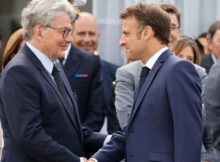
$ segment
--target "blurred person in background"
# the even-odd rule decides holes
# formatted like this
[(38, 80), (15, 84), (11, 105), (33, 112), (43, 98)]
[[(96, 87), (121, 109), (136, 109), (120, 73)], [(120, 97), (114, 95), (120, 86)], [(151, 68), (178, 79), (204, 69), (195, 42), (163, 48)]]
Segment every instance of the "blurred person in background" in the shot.
[(219, 20), (215, 22), (214, 22), (209, 28), (207, 36), (208, 46), (210, 50), (211, 53), (208, 53), (210, 54), (202, 58), (201, 62), (201, 66), (205, 68), (208, 74), (211, 67), (220, 57), (220, 22)]
[(203, 56), (210, 54), (210, 50), (208, 44), (207, 36), (207, 32), (203, 32), (205, 33), (201, 33), (195, 40), (199, 48), (201, 57), (205, 57)]
[(183, 36), (174, 44), (173, 48), (173, 52), (178, 56), (184, 59), (193, 63), (200, 77), (203, 84), (204, 85), (207, 78), (207, 74), (204, 68), (200, 66), (200, 54), (199, 49), (196, 43), (193, 39), (189, 37)]
[[(100, 34), (98, 25), (96, 17), (90, 13), (86, 12), (82, 12), (80, 13), (79, 14), (79, 19), (77, 19), (74, 25), (73, 38), (72, 42), (74, 46), (84, 51), (85, 51), (89, 52), (97, 57), (99, 55), (97, 49), (98, 51), (99, 40)], [(120, 128), (117, 118), (114, 103), (115, 98), (114, 97), (114, 85), (116, 69), (119, 67), (109, 62), (102, 59), (100, 59), (101, 65), (101, 76), (103, 81), (104, 91), (105, 114), (105, 116), (106, 116), (102, 131), (111, 134), (116, 131), (121, 129)]]
[(160, 7), (166, 12), (167, 12), (170, 18), (171, 22), (171, 30), (170, 34), (168, 47), (172, 50), (173, 49), (173, 45), (175, 44), (182, 34), (181, 33), (181, 15), (180, 11), (176, 5), (168, 3), (163, 3), (159, 4), (156, 4)]

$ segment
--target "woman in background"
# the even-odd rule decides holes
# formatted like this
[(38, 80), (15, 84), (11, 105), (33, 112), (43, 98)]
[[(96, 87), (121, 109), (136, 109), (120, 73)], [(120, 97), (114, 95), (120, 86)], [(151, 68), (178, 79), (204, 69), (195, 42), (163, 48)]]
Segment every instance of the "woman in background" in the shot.
[(202, 83), (202, 85), (204, 85), (207, 78), (207, 74), (205, 68), (204, 68), (198, 65), (200, 65), (200, 54), (199, 49), (196, 43), (192, 38), (184, 36), (175, 43), (173, 48), (173, 52), (178, 56), (184, 59), (193, 63), (201, 79)]
[(23, 46), (24, 42), (23, 33), (23, 29), (19, 29), (13, 33), (10, 37), (6, 45), (5, 50), (3, 56), (2, 63), (2, 67), (3, 65), (2, 69), (6, 68), (5, 67), (8, 63), (15, 55), (21, 48)]
[(200, 56), (199, 49), (196, 43), (192, 38), (184, 36), (185, 37), (183, 37), (177, 41), (177, 42), (174, 46), (173, 52), (178, 56), (195, 64), (199, 65), (200, 63)]

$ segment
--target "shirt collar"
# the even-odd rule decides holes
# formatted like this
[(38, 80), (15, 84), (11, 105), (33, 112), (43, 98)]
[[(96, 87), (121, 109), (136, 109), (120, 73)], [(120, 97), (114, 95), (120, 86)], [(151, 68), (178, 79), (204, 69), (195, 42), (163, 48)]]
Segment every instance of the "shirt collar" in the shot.
[(65, 64), (70, 51), (71, 47), (71, 43), (70, 43), (67, 48), (65, 52), (64, 58), (63, 61), (63, 66)]
[(51, 74), (52, 74), (53, 67), (54, 65), (52, 60), (50, 59), (43, 53), (38, 49), (31, 44), (30, 42), (26, 42), (27, 45), (31, 50), (34, 54), (40, 61), (43, 65), (46, 70)]
[(211, 54), (212, 59), (214, 63), (218, 60), (217, 59), (215, 55), (213, 54)]
[(161, 49), (157, 52), (146, 62), (145, 66), (149, 68), (150, 69), (152, 69), (157, 60), (164, 51), (168, 49), (168, 47), (165, 47)]

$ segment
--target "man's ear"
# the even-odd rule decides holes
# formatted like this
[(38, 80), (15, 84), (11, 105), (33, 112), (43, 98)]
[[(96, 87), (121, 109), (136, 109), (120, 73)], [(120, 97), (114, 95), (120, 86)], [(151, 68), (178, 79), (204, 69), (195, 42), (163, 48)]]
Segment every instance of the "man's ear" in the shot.
[(39, 25), (35, 25), (37, 26), (34, 26), (32, 30), (34, 36), (35, 35), (37, 39), (37, 40), (41, 41), (43, 39), (44, 33), (43, 27)]
[(144, 40), (147, 40), (154, 36), (155, 32), (153, 30), (150, 26), (146, 26), (145, 28), (144, 26), (143, 33)]

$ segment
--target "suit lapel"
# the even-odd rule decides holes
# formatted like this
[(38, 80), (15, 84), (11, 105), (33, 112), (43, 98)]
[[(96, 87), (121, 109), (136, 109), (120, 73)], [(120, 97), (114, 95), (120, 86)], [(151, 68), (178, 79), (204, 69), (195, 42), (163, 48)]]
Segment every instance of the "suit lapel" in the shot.
[[(39, 70), (42, 75), (45, 79), (45, 80), (49, 82), (49, 83), (53, 88), (57, 94), (63, 105), (74, 126), (78, 131), (79, 133), (81, 129), (78, 127), (80, 127), (78, 119), (80, 118), (74, 119), (74, 118), (73, 114), (69, 112), (69, 111), (62, 96), (55, 83), (52, 79), (48, 72), (46, 70), (38, 59), (29, 48), (25, 45), (23, 49), (23, 52), (29, 56), (35, 65)], [(73, 102), (72, 102), (74, 107), (72, 108), (75, 109), (77, 108), (75, 103), (76, 103), (72, 97), (70, 92), (69, 91), (67, 87), (68, 92), (71, 97), (70, 97)], [(66, 77), (61, 76), (64, 78)], [(66, 85), (65, 82), (64, 84)], [(80, 132), (79, 134), (81, 134)], [(59, 66), (60, 68), (60, 65)]]
[(76, 72), (79, 67), (81, 62), (80, 63), (80, 58), (78, 56), (78, 49), (77, 49), (73, 46), (71, 46), (71, 48), (65, 64), (64, 67), (65, 72), (67, 76), (67, 78), (69, 78), (73, 77), (72, 75)]
[(138, 109), (139, 108), (141, 103), (144, 98), (145, 95), (149, 89), (159, 70), (161, 66), (171, 54), (171, 51), (169, 50), (165, 50), (167, 51), (163, 52), (156, 62), (153, 67), (150, 71), (139, 93), (140, 94), (136, 94), (134, 102), (133, 107), (129, 121), (131, 121), (136, 113)]

